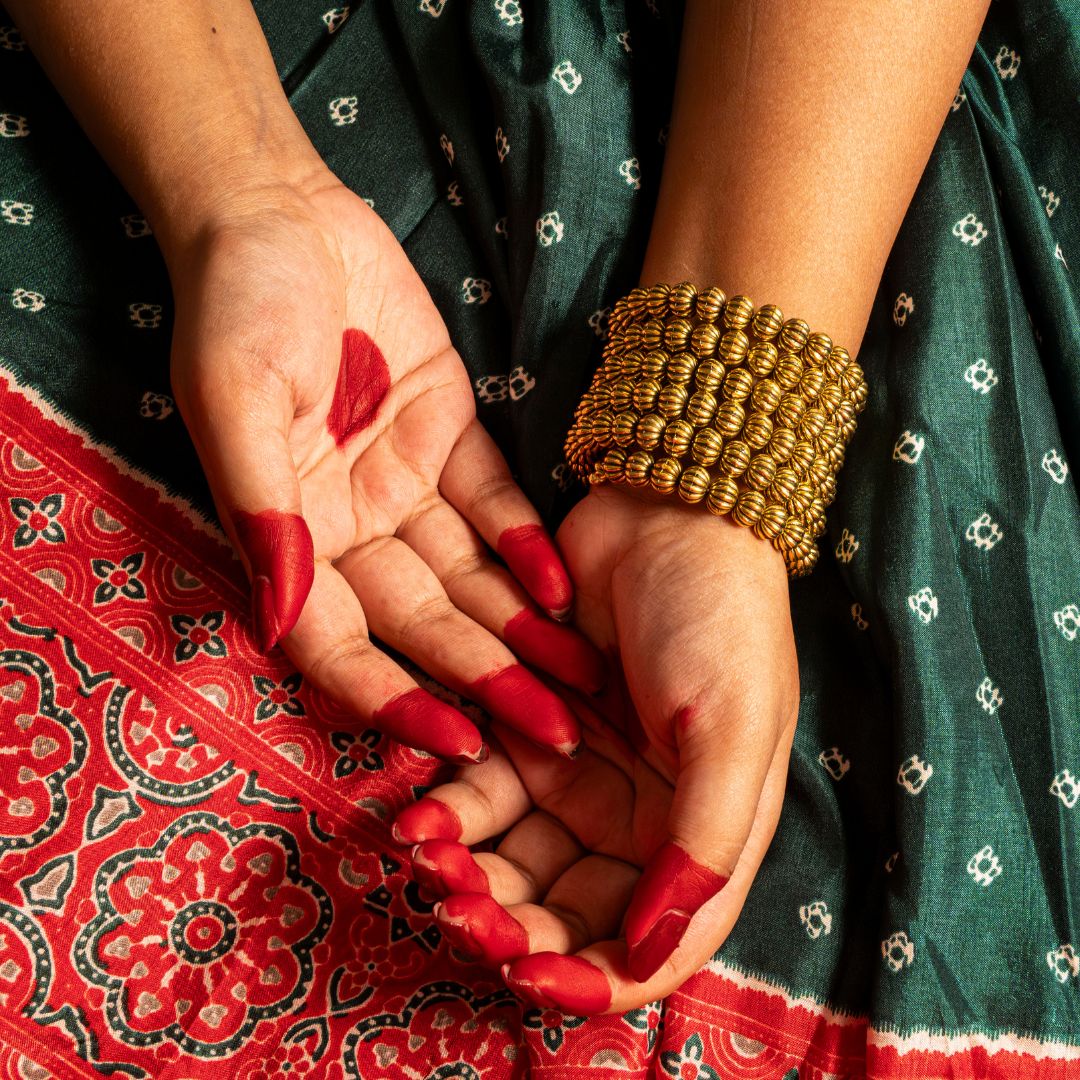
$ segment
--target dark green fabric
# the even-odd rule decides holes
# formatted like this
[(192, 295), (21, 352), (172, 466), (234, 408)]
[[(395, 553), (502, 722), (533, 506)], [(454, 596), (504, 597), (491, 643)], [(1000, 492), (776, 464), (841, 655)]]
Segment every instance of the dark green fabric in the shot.
[[(804, 695), (781, 827), (722, 957), (728, 963), (886, 1029), (1003, 1032), (1080, 1040), (1080, 799), (1080, 595), (1080, 514), (1070, 461), (1080, 460), (1080, 323), (1072, 263), (1080, 263), (1080, 14), (1071, 0), (995, 1), (884, 273), (860, 357), (872, 392), (842, 472), (818, 569), (791, 589)], [(293, 106), (329, 166), (388, 221), (432, 291), (477, 387), (479, 412), (552, 529), (583, 492), (561, 469), (561, 440), (598, 358), (603, 310), (636, 283), (661, 168), (679, 32), (680, 7), (660, 1), (529, 3), (520, 22), (513, 0), (362, 2), (345, 19), (292, 0), (262, 0), (256, 5)], [(210, 514), (209, 496), (177, 413), (167, 411), (168, 380), (169, 284), (152, 237), (129, 237), (120, 218), (137, 213), (15, 37), (0, 52), (0, 107), (6, 114), (0, 151), (0, 197), (34, 209), (7, 208), (0, 229), (0, 337), (2, 364), (123, 455)], [(130, 318), (131, 303), (162, 304), (161, 326), (140, 328)], [(884, 66), (913, 63), (901, 24)], [(496, 133), (501, 127), (510, 149), (500, 162)]]

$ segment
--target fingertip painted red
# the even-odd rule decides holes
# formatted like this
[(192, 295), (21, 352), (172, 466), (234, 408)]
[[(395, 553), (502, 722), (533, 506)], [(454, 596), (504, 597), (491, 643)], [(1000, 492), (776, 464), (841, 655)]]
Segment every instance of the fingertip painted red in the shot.
[(541, 1008), (553, 1008), (572, 1015), (594, 1015), (605, 1012), (611, 1004), (611, 985), (603, 970), (581, 957), (550, 952), (539, 952), (520, 958), (503, 970), (503, 978), (511, 988)]
[(452, 944), (467, 953), (481, 958), (489, 965), (497, 968), (507, 962), (526, 955), (529, 947), (528, 936), (523, 926), (489, 895), (482, 893), (461, 893), (446, 897), (442, 904), (437, 918), (440, 929)]
[(460, 712), (422, 688), (416, 687), (395, 696), (372, 714), (372, 725), (384, 730), (407, 745), (424, 750), (456, 764), (475, 764), (486, 760), (489, 752), (478, 729), (471, 721)]
[(431, 797), (426, 797), (401, 811), (396, 818), (391, 830), (393, 838), (400, 844), (418, 844), (431, 839), (459, 840), (462, 833), (462, 825), (456, 813), (447, 805)]
[(454, 893), (490, 893), (490, 885), (486, 874), (476, 861), (468, 847), (455, 840), (433, 839), (417, 845), (410, 854), (414, 879), (431, 893), (444, 896)]
[(539, 668), (565, 683), (590, 693), (599, 693), (608, 679), (608, 666), (605, 657), (579, 631), (546, 618), (530, 608), (525, 608), (508, 620), (503, 629), (503, 640), (520, 659)]

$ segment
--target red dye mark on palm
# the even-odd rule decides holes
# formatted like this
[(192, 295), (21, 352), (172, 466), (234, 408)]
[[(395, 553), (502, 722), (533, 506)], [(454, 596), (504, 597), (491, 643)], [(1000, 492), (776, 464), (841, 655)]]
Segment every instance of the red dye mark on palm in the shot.
[(375, 418), (390, 386), (390, 374), (385, 358), (371, 337), (361, 330), (350, 327), (344, 331), (340, 364), (334, 396), (327, 418), (327, 428), (339, 447), (371, 424)]

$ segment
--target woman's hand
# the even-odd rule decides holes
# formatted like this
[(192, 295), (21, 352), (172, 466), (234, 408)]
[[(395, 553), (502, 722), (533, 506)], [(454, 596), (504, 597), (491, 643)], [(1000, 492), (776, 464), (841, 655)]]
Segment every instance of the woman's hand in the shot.
[[(503, 969), (509, 985), (537, 1004), (574, 1013), (622, 1012), (669, 993), (707, 962), (733, 926), (778, 822), (798, 707), (798, 676), (783, 559), (777, 551), (747, 530), (677, 500), (619, 486), (598, 485), (574, 508), (556, 535), (577, 588), (576, 617), (584, 632), (622, 668), (594, 712), (582, 696), (576, 702), (587, 727), (585, 752), (573, 765), (540, 754), (512, 732), (497, 730), (500, 746), (486, 765), (470, 767), (397, 817), (398, 839), (420, 844), (412, 856), (418, 879), (444, 897), (437, 919), (451, 941)], [(493, 852), (468, 853), (465, 848), (505, 833)]]
[(481, 761), (486, 752), (480, 733), (466, 717), (426, 692), (368, 638), (373, 634), (443, 683), (543, 744), (571, 756), (579, 743), (579, 725), (565, 702), (518, 662), (518, 657), (583, 690), (597, 690), (605, 678), (603, 657), (575, 631), (548, 618), (566, 615), (572, 588), (558, 553), (495, 445), (476, 419), (470, 378), (423, 283), (381, 218), (320, 166), (299, 179), (256, 186), (231, 199), (184, 247), (169, 249), (176, 306), (171, 372), (176, 398), (204, 465), (221, 519), (242, 554), (252, 580), (255, 627), (260, 647), (270, 649), (278, 640), (302, 673), (362, 719), (410, 745), (459, 762)]

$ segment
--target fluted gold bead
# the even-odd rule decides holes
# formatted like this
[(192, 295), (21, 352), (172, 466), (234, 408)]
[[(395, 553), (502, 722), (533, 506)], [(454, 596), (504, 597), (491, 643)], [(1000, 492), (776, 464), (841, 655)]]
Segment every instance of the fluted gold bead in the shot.
[(801, 437), (811, 442), (819, 436), (828, 418), (824, 410), (815, 406), (806, 409), (797, 429)]
[(661, 316), (667, 312), (668, 298), (671, 288), (667, 283), (657, 283), (649, 288), (646, 306), (650, 316)]
[(725, 292), (717, 287), (711, 287), (698, 294), (695, 304), (695, 312), (699, 319), (712, 323), (720, 317), (727, 299)]
[(745, 527), (753, 526), (760, 518), (766, 506), (765, 498), (760, 491), (749, 490), (743, 492), (739, 495), (731, 512), (732, 519), (738, 524)]
[(804, 515), (805, 518), (813, 522), (825, 522), (826, 502), (818, 495), (815, 496)]
[(788, 466), (781, 466), (776, 472), (768, 493), (771, 500), (786, 504), (791, 497), (799, 481), (797, 473)]
[(823, 452), (834, 446), (839, 442), (840, 436), (840, 432), (839, 427), (834, 420), (829, 420), (824, 425), (817, 439), (817, 448)]
[(797, 515), (789, 513), (777, 537), (779, 544), (782, 548), (792, 549), (803, 539), (806, 530), (803, 522)]
[(743, 402), (748, 398), (753, 388), (754, 383), (753, 376), (746, 368), (739, 367), (729, 370), (725, 378), (723, 386), (723, 397), (730, 401)]
[(679, 495), (686, 503), (698, 503), (704, 498), (708, 490), (711, 478), (707, 469), (697, 464), (686, 467), (679, 478), (678, 491)]
[(740, 433), (746, 417), (746, 411), (740, 403), (728, 400), (721, 403), (718, 408), (713, 422), (716, 429), (721, 435), (727, 438), (734, 438)]
[(605, 478), (610, 481), (622, 480), (625, 474), (626, 452), (620, 449), (612, 448), (606, 453), (601, 464)]
[(818, 454), (811, 463), (806, 475), (810, 482), (819, 488), (832, 473), (832, 468), (827, 458), (820, 453)]
[(836, 495), (836, 482), (834, 474), (830, 473), (822, 482), (819, 488), (822, 498), (826, 505), (831, 504)]
[(690, 450), (691, 456), (696, 463), (705, 466), (709, 466), (717, 462), (725, 442), (719, 432), (712, 428), (703, 428), (695, 433)]
[(805, 400), (796, 393), (790, 392), (784, 394), (775, 412), (775, 419), (778, 424), (789, 427), (795, 428), (801, 420), (807, 408)]
[(658, 379), (643, 379), (635, 385), (633, 392), (633, 400), (634, 408), (640, 413), (648, 412), (655, 408), (662, 386)]
[(742, 294), (736, 294), (729, 298), (724, 308), (723, 317), (724, 326), (729, 329), (743, 330), (750, 325), (754, 315), (754, 306), (750, 298)]
[(868, 397), (869, 389), (868, 385), (863, 380), (855, 389), (852, 396), (857, 404), (857, 411), (861, 411)]
[(737, 478), (748, 466), (751, 454), (751, 450), (748, 444), (739, 438), (728, 442), (721, 454), (720, 461), (721, 465), (729, 476)]
[(770, 440), (774, 427), (772, 419), (766, 414), (755, 410), (748, 415), (742, 430), (742, 438), (752, 449), (759, 449), (765, 446)]
[(646, 354), (641, 364), (640, 375), (645, 378), (659, 379), (663, 373), (669, 357), (668, 353), (662, 349), (655, 349)]
[(639, 349), (632, 349), (613, 357), (604, 366), (613, 378), (624, 377), (630, 379), (636, 379), (641, 375), (643, 362), (646, 354)]
[(852, 396), (856, 390), (863, 382), (863, 377), (860, 367), (856, 364), (851, 364), (839, 377), (837, 381), (841, 389), (845, 395)]
[(833, 419), (842, 429), (844, 425), (854, 421), (856, 414), (856, 409), (854, 404), (851, 399), (843, 398), (839, 403), (833, 415)]
[(653, 450), (658, 447), (665, 430), (665, 421), (658, 413), (649, 413), (644, 415), (638, 420), (635, 430), (636, 439), (641, 448), (647, 450)]
[(636, 319), (641, 317), (647, 312), (647, 303), (649, 292), (647, 288), (639, 286), (633, 289), (627, 294), (626, 301), (626, 306), (627, 310), (632, 317)]
[(756, 489), (765, 489), (772, 483), (777, 472), (777, 462), (769, 453), (763, 451), (753, 455), (745, 473), (745, 480), (750, 487)]
[(810, 505), (817, 492), (812, 484), (806, 480), (800, 480), (786, 504), (789, 511), (793, 514), (802, 515)]
[(798, 383), (798, 392), (808, 401), (813, 401), (817, 399), (826, 384), (826, 376), (823, 368), (807, 368), (803, 373)]
[(679, 318), (687, 318), (693, 313), (697, 292), (696, 287), (690, 281), (684, 281), (675, 285), (671, 290), (668, 297), (668, 308), (671, 314)]
[(727, 365), (731, 366), (739, 363), (746, 357), (750, 344), (749, 338), (743, 330), (736, 328), (726, 330), (720, 338), (716, 352), (720, 359)]
[(720, 339), (720, 332), (714, 324), (708, 323), (703, 323), (696, 326), (691, 335), (691, 351), (700, 359), (708, 359), (715, 355)]
[(779, 333), (783, 324), (783, 316), (781, 310), (774, 304), (765, 304), (760, 307), (754, 316), (751, 325), (752, 330), (755, 337), (764, 341), (769, 341)]
[(667, 363), (664, 374), (671, 383), (688, 383), (694, 375), (698, 361), (691, 353), (684, 351), (672, 356)]
[(663, 338), (664, 346), (673, 352), (681, 351), (687, 347), (693, 327), (691, 322), (684, 318), (677, 318), (668, 323), (665, 329)]
[(738, 486), (735, 480), (727, 476), (721, 476), (712, 480), (705, 498), (706, 505), (710, 512), (717, 515), (723, 515), (729, 512), (735, 504), (739, 494)]
[(653, 455), (643, 450), (639, 450), (627, 455), (624, 468), (626, 481), (634, 486), (643, 486), (647, 484), (649, 479), (649, 472), (654, 462)]
[(781, 426), (777, 428), (774, 424), (774, 430), (769, 445), (769, 452), (780, 462), (785, 462), (789, 459), (798, 437), (792, 428)]
[(611, 386), (610, 407), (617, 412), (624, 411), (629, 408), (633, 401), (634, 395), (634, 383), (627, 379), (623, 379)]
[(603, 469), (602, 464), (597, 464), (587, 475), (587, 482), (591, 485), (600, 484), (608, 479)]
[(853, 435), (856, 428), (856, 422), (852, 420), (840, 425), (842, 444), (848, 442)]
[(779, 533), (783, 527), (788, 517), (786, 509), (778, 503), (772, 502), (766, 504), (765, 508), (757, 523), (753, 526), (753, 530), (758, 537), (767, 540), (773, 540)]
[(672, 457), (681, 458), (687, 453), (694, 435), (694, 427), (685, 420), (678, 419), (670, 422), (667, 426), (663, 436), (663, 445), (666, 452)]
[(812, 443), (802, 439), (798, 439), (789, 458), (789, 464), (801, 477), (807, 470), (816, 455)]
[(642, 324), (641, 339), (641, 347), (648, 351), (658, 349), (661, 345), (663, 340), (664, 324), (659, 318), (653, 318)]
[(803, 320), (799, 318), (793, 318), (785, 321), (779, 335), (779, 343), (782, 348), (797, 354), (806, 344), (810, 331), (809, 325)]
[(628, 447), (634, 438), (635, 428), (640, 418), (636, 412), (627, 410), (617, 414), (611, 428), (611, 435), (618, 447)]
[(812, 332), (808, 337), (802, 351), (802, 356), (810, 366), (821, 366), (828, 360), (830, 352), (833, 346), (831, 338), (826, 334), (819, 332)]
[(657, 399), (657, 409), (665, 419), (672, 420), (676, 419), (682, 415), (685, 409), (689, 395), (685, 386), (681, 384), (669, 384), (661, 389)]
[(640, 347), (642, 343), (643, 328), (641, 323), (635, 322), (627, 326), (624, 336), (623, 344), (628, 349), (636, 349)]
[(843, 394), (838, 385), (834, 382), (829, 382), (823, 386), (821, 391), (818, 396), (815, 404), (822, 409), (828, 416), (832, 416), (843, 398)]
[(720, 386), (724, 378), (726, 369), (720, 360), (710, 359), (700, 362), (694, 374), (694, 380), (697, 388), (711, 393), (716, 391)]
[(780, 356), (774, 371), (774, 379), (783, 391), (795, 391), (799, 384), (805, 367), (800, 357), (792, 353), (785, 353)]
[(711, 422), (716, 412), (718, 405), (716, 397), (711, 393), (699, 390), (690, 397), (686, 405), (686, 418), (689, 422), (698, 427), (703, 427)]
[(651, 487), (660, 494), (671, 494), (676, 489), (682, 469), (680, 462), (673, 457), (667, 456), (656, 460), (650, 469), (649, 480)]
[(747, 366), (754, 375), (763, 378), (772, 372), (780, 356), (775, 345), (768, 341), (757, 340), (753, 342), (747, 352), (746, 359)]
[(836, 380), (848, 369), (852, 361), (849, 352), (841, 346), (835, 346), (830, 352), (826, 359), (825, 368), (829, 378)]
[(767, 414), (773, 412), (779, 404), (783, 391), (776, 381), (765, 377), (755, 385), (751, 393), (751, 402), (756, 410)]

